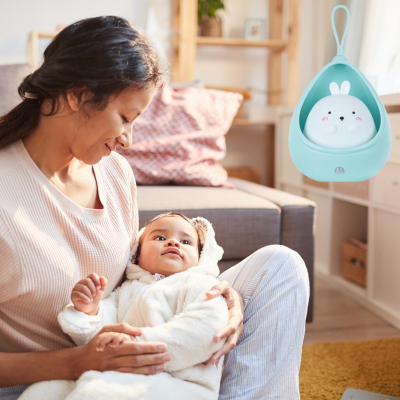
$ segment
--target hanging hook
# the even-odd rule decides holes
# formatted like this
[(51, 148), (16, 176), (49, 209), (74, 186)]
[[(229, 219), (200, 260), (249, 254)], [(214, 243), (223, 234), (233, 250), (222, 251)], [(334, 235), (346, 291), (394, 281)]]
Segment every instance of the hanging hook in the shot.
[[(343, 55), (343, 46), (344, 42), (347, 32), (350, 19), (350, 15), (349, 11), (347, 7), (342, 5), (337, 5), (333, 10), (331, 16), (331, 21), (334, 33), (335, 38), (337, 43), (338, 49), (337, 55), (339, 56)], [(347, 20), (341, 43), (339, 43), (339, 40), (334, 20), (334, 15), (337, 9), (338, 9), (341, 8), (345, 10), (347, 14)]]

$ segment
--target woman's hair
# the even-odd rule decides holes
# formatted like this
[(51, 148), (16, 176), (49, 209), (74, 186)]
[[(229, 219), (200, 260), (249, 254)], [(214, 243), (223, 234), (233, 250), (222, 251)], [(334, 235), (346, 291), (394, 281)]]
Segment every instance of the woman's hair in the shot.
[[(56, 36), (45, 50), (43, 63), (34, 73), (27, 76), (18, 88), (18, 92), (23, 101), (4, 116), (0, 117), (0, 149), (5, 147), (12, 143), (29, 135), (38, 125), (40, 114), (48, 116), (54, 115), (59, 109), (59, 99), (62, 95), (65, 99), (68, 90), (75, 89), (80, 89), (88, 90), (93, 96), (82, 105), (89, 103), (94, 107), (100, 110), (105, 108), (111, 95), (116, 94), (129, 87), (144, 89), (150, 85), (163, 86), (165, 74), (158, 55), (156, 51), (144, 35), (132, 27), (130, 23), (123, 18), (112, 16), (103, 16), (79, 21), (66, 27)], [(50, 103), (49, 112), (43, 113), (42, 104), (45, 100)]]
[[(207, 227), (203, 221), (199, 220), (193, 220), (180, 213), (176, 212), (170, 212), (166, 213), (160, 214), (145, 223), (145, 227), (146, 227), (156, 220), (167, 217), (179, 217), (183, 219), (193, 226), (197, 233), (198, 237), (198, 252), (200, 257), (201, 252), (203, 248), (206, 234), (207, 230)], [(142, 242), (142, 234), (139, 239), (138, 247), (135, 256), (135, 264), (138, 264), (138, 259), (140, 254)]]

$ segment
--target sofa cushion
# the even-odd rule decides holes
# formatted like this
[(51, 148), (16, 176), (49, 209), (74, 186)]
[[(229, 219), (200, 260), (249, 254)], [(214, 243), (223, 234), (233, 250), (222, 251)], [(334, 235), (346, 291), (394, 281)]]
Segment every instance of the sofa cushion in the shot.
[(215, 230), (217, 242), (224, 248), (223, 260), (240, 260), (248, 256), (263, 246), (279, 243), (280, 227), (280, 208), (268, 200), (237, 189), (207, 187), (173, 186), (138, 186), (139, 227), (144, 226), (145, 222), (157, 215), (164, 212), (175, 211), (180, 212), (191, 218), (201, 216), (210, 220)]
[(32, 73), (32, 69), (26, 64), (18, 64), (14, 65), (0, 65), (0, 116), (5, 114), (18, 104), (21, 100), (18, 94), (18, 88), (24, 78), (31, 73)]

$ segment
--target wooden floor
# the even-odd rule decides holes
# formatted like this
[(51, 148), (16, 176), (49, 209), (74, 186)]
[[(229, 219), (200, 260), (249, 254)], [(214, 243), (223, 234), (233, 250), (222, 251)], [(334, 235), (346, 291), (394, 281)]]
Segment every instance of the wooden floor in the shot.
[(306, 331), (304, 344), (320, 342), (335, 342), (346, 341), (369, 340), (388, 338), (400, 337), (400, 331), (399, 331), (377, 317), (359, 306), (340, 292), (332, 288), (320, 279), (316, 278), (315, 283), (314, 322), (306, 324)]

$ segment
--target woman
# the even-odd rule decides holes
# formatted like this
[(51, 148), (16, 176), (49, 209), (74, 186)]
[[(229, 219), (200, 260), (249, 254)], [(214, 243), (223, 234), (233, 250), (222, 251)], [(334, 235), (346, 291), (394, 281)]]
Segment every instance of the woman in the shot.
[[(100, 353), (95, 351), (98, 335), (86, 346), (76, 347), (58, 326), (56, 316), (69, 301), (69, 295), (75, 283), (92, 272), (105, 276), (109, 282), (105, 297), (120, 283), (137, 237), (138, 224), (135, 181), (131, 169), (125, 160), (114, 152), (117, 145), (127, 149), (132, 143), (132, 123), (147, 108), (157, 87), (164, 82), (157, 54), (144, 36), (131, 27), (127, 21), (116, 17), (100, 17), (85, 20), (72, 24), (59, 33), (45, 51), (43, 65), (24, 80), (19, 89), (23, 101), (0, 120), (0, 389), (0, 399), (16, 399), (28, 384), (44, 380), (75, 379), (88, 370), (107, 370), (143, 374), (153, 374), (164, 369), (164, 364), (171, 359), (164, 343), (125, 343), (117, 349), (109, 348)], [(308, 297), (308, 277), (304, 264), (298, 254), (280, 246), (269, 246), (260, 250), (223, 274), (224, 281), (209, 291), (209, 298), (224, 294), (230, 311), (229, 323), (215, 338), (229, 337), (224, 347), (209, 360), (215, 364), (226, 352), (220, 399), (298, 398), (298, 376)], [(140, 330), (125, 325), (109, 325), (104, 330), (140, 335)], [(242, 322), (242, 299), (244, 304), (244, 329)]]

